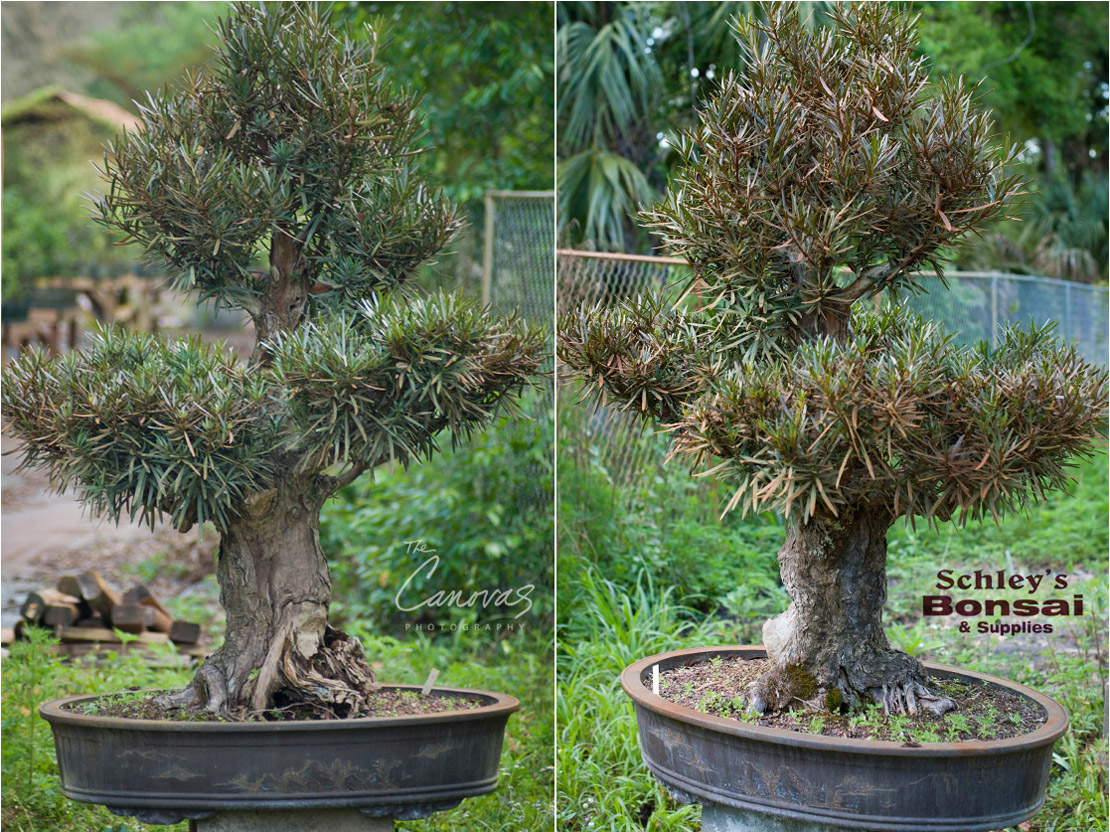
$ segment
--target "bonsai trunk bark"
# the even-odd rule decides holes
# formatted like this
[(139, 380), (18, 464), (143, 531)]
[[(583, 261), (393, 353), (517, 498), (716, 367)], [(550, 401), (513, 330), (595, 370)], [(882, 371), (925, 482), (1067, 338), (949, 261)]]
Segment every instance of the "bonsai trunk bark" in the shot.
[(955, 707), (951, 700), (933, 695), (925, 685), (926, 677), (921, 661), (891, 647), (882, 627), (882, 611), (886, 598), (886, 531), (895, 519), (882, 509), (862, 507), (835, 517), (824, 513), (791, 528), (779, 555), (782, 579), (792, 601), (786, 612), (766, 622), (763, 629), (764, 643), (774, 668), (754, 683), (749, 691), (749, 705), (757, 713), (784, 709), (796, 701), (821, 709), (832, 710), (870, 700), (882, 704), (885, 710), (914, 713), (923, 706), (940, 713)]
[(296, 329), (303, 321), (308, 298), (308, 288), (311, 266), (302, 255), (299, 243), (288, 232), (278, 230), (274, 232), (271, 242), (270, 258), (270, 283), (258, 309), (251, 313), (255, 325), (256, 345), (250, 360), (251, 366), (268, 366), (272, 360), (265, 346), (281, 333)]
[(323, 496), (310, 493), (311, 481), (295, 480), (254, 497), (221, 539), (217, 563), (222, 603), (227, 613), (227, 631), (223, 647), (206, 659), (189, 687), (166, 704), (188, 705), (219, 714), (241, 709), (260, 711), (275, 707), (306, 705), (340, 718), (365, 706), (365, 696), (375, 689), (373, 670), (365, 661), (360, 643), (326, 624), (331, 588), (327, 564), (319, 542), (318, 525)]

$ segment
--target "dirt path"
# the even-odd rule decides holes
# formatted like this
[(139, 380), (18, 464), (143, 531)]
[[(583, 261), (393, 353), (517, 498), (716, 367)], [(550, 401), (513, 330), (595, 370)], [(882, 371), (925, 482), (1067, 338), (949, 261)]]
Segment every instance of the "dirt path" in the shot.
[(195, 530), (184, 536), (163, 525), (152, 530), (126, 521), (117, 526), (106, 520), (91, 519), (70, 491), (60, 496), (51, 490), (46, 475), (36, 471), (16, 471), (20, 461), (17, 442), (5, 436), (0, 441), (0, 472), (0, 594), (3, 626), (13, 626), (18, 616), (18, 608), (28, 591), (53, 585), (59, 575), (96, 568), (108, 582), (121, 589), (143, 580), (164, 601), (197, 589), (202, 579), (212, 571), (216, 534), (208, 534), (200, 542)]

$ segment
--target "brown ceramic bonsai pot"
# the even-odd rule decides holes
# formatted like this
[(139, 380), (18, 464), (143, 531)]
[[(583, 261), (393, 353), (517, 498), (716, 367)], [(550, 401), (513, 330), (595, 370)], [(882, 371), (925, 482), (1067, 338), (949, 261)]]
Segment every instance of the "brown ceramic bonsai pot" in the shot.
[(1048, 721), (1034, 732), (1002, 740), (927, 744), (910, 748), (901, 743), (820, 736), (766, 727), (705, 714), (670, 702), (652, 693), (652, 668), (658, 664), (660, 671), (718, 657), (758, 658), (767, 655), (761, 647), (730, 646), (676, 651), (648, 657), (629, 666), (621, 675), (621, 685), (634, 702), (643, 759), (650, 770), (679, 800), (771, 816), (779, 819), (851, 829), (927, 832), (987, 832), (1013, 826), (1034, 815), (1044, 802), (1054, 742), (1067, 731), (1068, 717), (1061, 705), (1029, 688), (991, 676), (926, 662), (931, 675), (995, 684), (1033, 700), (1045, 710)]
[[(133, 816), (147, 823), (174, 823), (184, 819), (202, 819), (221, 811), (354, 808), (371, 817), (413, 819), (454, 807), (465, 798), (485, 794), (496, 788), (506, 722), (520, 704), (513, 696), (474, 690), (435, 688), (436, 695), (480, 700), (482, 707), (422, 715), (354, 719), (263, 722), (200, 722), (127, 719), (84, 715), (66, 707), (94, 701), (98, 696), (73, 696), (42, 705), (39, 713), (52, 725), (63, 793), (73, 800), (104, 805), (116, 814)], [(420, 690), (420, 686), (387, 686), (387, 689)]]

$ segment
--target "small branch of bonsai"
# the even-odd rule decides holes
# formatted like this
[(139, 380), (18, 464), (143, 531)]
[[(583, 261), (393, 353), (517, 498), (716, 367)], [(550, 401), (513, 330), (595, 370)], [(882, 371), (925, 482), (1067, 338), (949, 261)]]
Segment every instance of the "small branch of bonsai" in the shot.
[(837, 294), (837, 300), (849, 305), (868, 294), (879, 283), (887, 278), (893, 272), (893, 266), (884, 263), (866, 270), (855, 279), (852, 283)]
[(348, 470), (341, 474), (335, 476), (320, 474), (318, 478), (322, 493), (331, 494), (356, 480), (367, 470), (367, 466), (359, 465), (353, 465)]

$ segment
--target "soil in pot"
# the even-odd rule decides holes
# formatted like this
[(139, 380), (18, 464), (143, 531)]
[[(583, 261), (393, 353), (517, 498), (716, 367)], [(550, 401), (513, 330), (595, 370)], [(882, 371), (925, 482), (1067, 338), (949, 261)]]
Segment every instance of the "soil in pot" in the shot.
[(1045, 724), (1047, 715), (1041, 706), (1019, 694), (990, 684), (956, 679), (931, 678), (929, 684), (956, 702), (956, 709), (939, 716), (924, 708), (915, 715), (885, 714), (877, 704), (855, 712), (828, 712), (795, 701), (796, 708), (758, 716), (748, 712), (742, 691), (771, 667), (766, 658), (715, 657), (709, 660), (671, 668), (660, 672), (659, 695), (668, 701), (703, 713), (779, 729), (844, 738), (895, 741), (911, 746), (932, 742), (955, 742), (1005, 739), (1029, 733)]
[[(161, 691), (137, 691), (128, 693), (107, 695), (94, 700), (71, 704), (66, 709), (82, 715), (151, 720), (232, 722), (302, 720), (332, 718), (303, 704), (287, 707), (274, 707), (261, 712), (250, 712), (243, 708), (223, 716), (199, 710), (164, 705), (157, 700)], [(367, 707), (356, 713), (349, 714), (347, 718), (396, 717), (477, 709), (484, 705), (480, 700), (463, 696), (441, 694), (433, 690), (427, 696), (415, 690), (385, 687), (367, 696)]]

